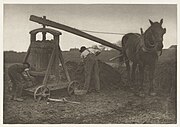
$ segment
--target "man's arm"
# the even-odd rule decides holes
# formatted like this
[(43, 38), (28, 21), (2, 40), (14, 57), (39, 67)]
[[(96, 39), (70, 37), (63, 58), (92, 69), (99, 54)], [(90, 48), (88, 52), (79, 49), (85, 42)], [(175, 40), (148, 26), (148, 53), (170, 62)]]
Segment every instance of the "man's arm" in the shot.
[(98, 56), (101, 52), (101, 50), (99, 49), (93, 49), (96, 56)]
[(82, 55), (81, 60), (81, 62), (84, 63), (84, 57)]
[(24, 81), (27, 81), (26, 77), (22, 74), (24, 73), (21, 73), (21, 77), (22, 77)]
[[(24, 71), (27, 75), (28, 76), (29, 67), (28, 69), (27, 67)], [(21, 74), (21, 75), (24, 80), (27, 81), (27, 78), (23, 75), (23, 71)]]
[(89, 48), (89, 51), (97, 56), (106, 48), (102, 47), (104, 48)]

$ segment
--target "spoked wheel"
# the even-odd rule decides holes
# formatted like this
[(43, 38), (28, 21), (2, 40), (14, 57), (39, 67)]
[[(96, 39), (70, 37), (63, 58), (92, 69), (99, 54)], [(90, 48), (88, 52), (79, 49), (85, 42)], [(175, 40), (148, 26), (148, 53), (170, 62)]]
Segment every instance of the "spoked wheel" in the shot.
[(67, 91), (69, 96), (73, 95), (74, 93), (75, 88), (78, 88), (79, 86), (79, 82), (77, 81), (71, 81), (68, 86)]
[(35, 101), (39, 101), (38, 102), (43, 99), (47, 99), (50, 95), (50, 91), (49, 88), (43, 85), (38, 87), (37, 87), (34, 93), (34, 97)]

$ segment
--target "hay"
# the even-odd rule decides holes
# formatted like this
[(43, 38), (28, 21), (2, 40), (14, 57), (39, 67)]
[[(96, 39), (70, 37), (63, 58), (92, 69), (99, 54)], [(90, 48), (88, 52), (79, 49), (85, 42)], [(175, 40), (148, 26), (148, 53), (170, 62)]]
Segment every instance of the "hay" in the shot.
[(167, 96), (171, 96), (174, 97), (176, 96), (177, 82), (177, 61), (175, 60), (170, 60), (168, 61), (167, 61), (163, 63), (159, 63), (156, 68), (155, 75), (155, 86), (157, 90), (158, 91), (160, 91), (158, 92)]
[(155, 84), (154, 86), (157, 91), (162, 95), (169, 96), (175, 98), (177, 94), (176, 91), (177, 93), (177, 48), (168, 48), (170, 49), (165, 49), (162, 56), (160, 56), (156, 67), (155, 74), (155, 78), (154, 82)]

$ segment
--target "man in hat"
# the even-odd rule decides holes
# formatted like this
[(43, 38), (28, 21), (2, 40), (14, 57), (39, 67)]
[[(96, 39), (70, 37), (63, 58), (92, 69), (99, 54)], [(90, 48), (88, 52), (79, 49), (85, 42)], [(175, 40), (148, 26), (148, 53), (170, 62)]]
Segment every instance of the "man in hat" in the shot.
[(26, 82), (26, 79), (23, 74), (23, 72), (29, 68), (30, 68), (30, 64), (26, 62), (24, 63), (19, 63), (11, 65), (8, 69), (8, 74), (10, 79), (12, 83), (12, 95), (11, 99), (17, 101), (23, 101), (23, 99), (21, 97), (23, 86), (23, 82), (21, 81), (25, 80)]
[(84, 63), (85, 73), (85, 79), (84, 90), (87, 90), (87, 92), (90, 92), (92, 88), (93, 83), (92, 85), (91, 83), (92, 79), (92, 76), (94, 76), (94, 85), (96, 92), (99, 92), (100, 88), (99, 70), (98, 61), (96, 57), (96, 56), (100, 54), (101, 50), (100, 49), (88, 48), (84, 47), (86, 46), (82, 46), (80, 49), (81, 57)]

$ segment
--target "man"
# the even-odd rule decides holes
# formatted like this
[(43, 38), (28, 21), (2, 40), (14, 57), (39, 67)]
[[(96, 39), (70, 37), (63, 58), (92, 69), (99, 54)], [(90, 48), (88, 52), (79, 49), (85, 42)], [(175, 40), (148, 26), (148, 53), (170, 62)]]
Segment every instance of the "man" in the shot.
[(92, 76), (94, 76), (94, 86), (96, 91), (99, 92), (100, 88), (99, 70), (98, 63), (96, 56), (100, 54), (101, 50), (100, 49), (88, 48), (84, 47), (86, 46), (82, 46), (80, 49), (81, 57), (84, 63), (85, 71), (85, 79), (84, 90), (87, 90), (87, 92), (90, 92), (93, 84), (90, 84), (92, 79)]
[(23, 74), (24, 71), (30, 67), (30, 64), (26, 62), (24, 63), (19, 63), (11, 65), (8, 69), (8, 74), (10, 79), (12, 83), (12, 98), (10, 99), (17, 101), (23, 101), (23, 99), (21, 97), (23, 87), (23, 83), (22, 80), (25, 80), (26, 82), (26, 79)]

